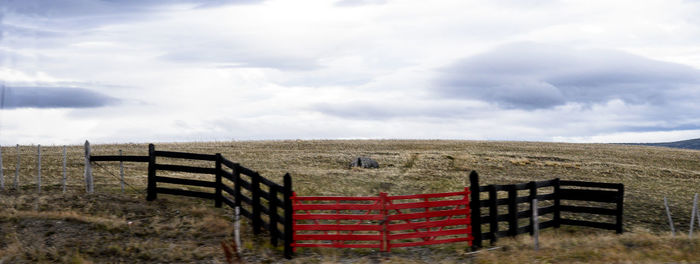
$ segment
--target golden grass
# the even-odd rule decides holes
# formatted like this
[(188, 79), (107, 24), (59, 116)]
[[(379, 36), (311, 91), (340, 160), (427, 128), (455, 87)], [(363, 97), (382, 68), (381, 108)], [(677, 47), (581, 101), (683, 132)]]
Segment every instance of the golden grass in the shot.
[[(687, 230), (693, 193), (700, 192), (700, 151), (640, 146), (522, 142), (420, 140), (320, 140), (313, 141), (200, 142), (156, 144), (156, 149), (202, 153), (221, 153), (227, 158), (259, 172), (264, 176), (281, 183), (284, 173), (289, 172), (293, 178), (294, 189), (298, 195), (375, 195), (379, 192), (387, 192), (392, 195), (452, 191), (458, 191), (468, 184), (468, 174), (471, 169), (480, 172), (482, 184), (502, 184), (551, 179), (557, 177), (568, 180), (580, 180), (624, 183), (626, 188), (624, 222), (625, 230), (642, 230), (620, 237), (604, 232), (593, 237), (584, 236), (581, 241), (604, 239), (620, 242), (624, 237), (635, 235), (669, 245), (686, 255), (685, 261), (698, 261), (697, 256), (686, 252), (682, 240), (653, 235), (668, 230), (662, 197), (668, 197), (678, 230)], [(94, 202), (79, 199), (84, 191), (82, 146), (69, 146), (68, 181), (69, 196), (81, 201), (52, 203), (46, 197), (60, 199), (61, 167), (60, 146), (43, 148), (42, 177), (44, 195), (35, 196), (36, 160), (36, 147), (25, 146), (21, 148), (22, 155), (20, 180), (23, 190), (18, 192), (10, 190), (10, 196), (4, 196), (0, 209), (0, 215), (12, 215), (18, 219), (43, 219), (51, 222), (77, 211), (68, 222), (116, 223), (123, 219), (145, 217), (141, 223), (152, 228), (153, 232), (138, 231), (144, 238), (131, 244), (145, 246), (153, 244), (163, 247), (148, 236), (175, 242), (173, 257), (158, 260), (176, 262), (199, 261), (198, 257), (221, 260), (217, 240), (230, 236), (230, 226), (226, 227), (227, 218), (218, 210), (211, 209), (211, 202), (184, 198), (162, 195), (154, 203), (144, 203), (146, 178), (146, 163), (125, 163), (126, 182), (136, 189), (126, 188), (127, 193), (115, 201), (109, 209), (102, 208), (104, 201)], [(544, 254), (543, 261), (524, 257), (533, 251), (523, 248), (521, 257), (516, 249), (487, 253), (480, 257), (470, 257), (463, 245), (432, 246), (426, 251), (421, 248), (401, 250), (388, 254), (354, 250), (307, 250), (300, 252), (294, 262), (334, 262), (349, 258), (356, 262), (426, 263), (435, 262), (493, 261), (490, 256), (495, 256), (497, 262), (503, 262), (511, 256), (530, 262), (546, 262), (548, 255), (555, 262), (574, 262), (578, 260), (556, 257), (545, 249), (532, 255)], [(99, 162), (103, 167), (94, 166), (96, 192), (111, 197), (119, 193), (117, 163)], [(121, 144), (117, 145), (93, 145), (94, 155), (116, 155), (121, 148), (125, 155), (147, 155), (147, 144)], [(261, 255), (268, 259), (279, 260), (280, 252), (265, 245), (264, 240), (247, 237), (249, 254)], [(14, 147), (2, 147), (6, 187), (11, 187), (16, 158)], [(153, 252), (144, 253), (121, 245), (111, 250), (126, 258), (157, 262)], [(347, 166), (356, 156), (368, 156), (379, 161), (380, 169), (351, 169)], [(92, 253), (75, 250), (63, 255), (88, 260), (103, 260)], [(191, 239), (217, 229), (207, 246), (200, 246)], [(641, 262), (663, 262), (667, 260), (638, 254), (624, 253)], [(212, 166), (206, 162), (184, 162), (172, 159), (159, 159), (159, 163)], [(159, 172), (159, 174), (210, 180), (212, 176)], [(588, 259), (594, 262), (627, 262), (622, 258), (605, 257)], [(189, 214), (174, 220), (163, 214), (175, 209)], [(6, 242), (0, 248), (4, 252), (17, 245)], [(5, 226), (16, 221), (1, 217)], [(516, 240), (511, 248), (528, 243)], [(123, 225), (114, 225), (117, 231), (123, 229)], [(566, 249), (561, 249), (575, 255), (579, 253)], [(90, 228), (97, 228), (101, 225), (89, 224)], [(567, 239), (574, 241), (580, 233)], [(498, 245), (510, 243), (503, 239)], [(580, 229), (587, 234), (592, 229)], [(207, 218), (213, 212), (219, 215)], [(108, 216), (99, 212), (112, 212)]]

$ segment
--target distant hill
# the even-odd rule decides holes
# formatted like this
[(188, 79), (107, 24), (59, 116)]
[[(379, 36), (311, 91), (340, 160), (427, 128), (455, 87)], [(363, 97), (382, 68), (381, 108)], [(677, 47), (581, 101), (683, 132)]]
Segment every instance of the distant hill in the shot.
[(698, 139), (693, 139), (673, 142), (661, 143), (630, 143), (626, 145), (634, 145), (655, 146), (661, 147), (678, 148), (687, 149), (700, 150), (700, 138), (696, 138)]

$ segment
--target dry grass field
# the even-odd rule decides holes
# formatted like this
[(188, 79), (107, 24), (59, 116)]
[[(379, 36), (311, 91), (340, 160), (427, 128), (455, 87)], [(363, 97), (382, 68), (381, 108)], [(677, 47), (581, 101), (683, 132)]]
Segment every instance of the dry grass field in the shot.
[[(547, 229), (543, 234), (541, 251), (534, 252), (529, 236), (500, 240), (501, 249), (473, 254), (462, 244), (400, 249), (388, 254), (364, 250), (300, 250), (292, 263), (358, 262), (363, 263), (427, 263), (570, 262), (700, 262), (700, 239), (687, 239), (693, 193), (700, 192), (700, 151), (638, 146), (525, 142), (376, 140), (282, 141), (179, 143), (156, 144), (156, 149), (202, 153), (221, 153), (227, 158), (259, 172), (264, 176), (280, 183), (285, 172), (292, 174), (294, 189), (298, 195), (375, 195), (383, 191), (393, 195), (463, 190), (468, 183), (469, 170), (480, 172), (482, 184), (506, 184), (554, 178), (625, 183), (625, 202), (624, 225), (627, 233), (620, 236), (608, 231), (578, 228)], [(21, 146), (20, 191), (12, 190), (16, 159), (15, 147), (2, 147), (2, 156), (6, 190), (0, 196), (0, 263), (66, 262), (81, 263), (127, 262), (224, 263), (224, 257), (219, 242), (231, 239), (231, 211), (213, 208), (213, 202), (163, 195), (154, 202), (145, 202), (146, 164), (125, 163), (126, 193), (120, 193), (117, 163), (102, 162), (93, 167), (96, 195), (84, 194), (82, 146), (68, 146), (68, 193), (61, 194), (61, 148), (57, 146), (42, 147), (42, 194), (36, 195), (36, 146)], [(280, 249), (271, 247), (262, 237), (251, 237), (248, 227), (244, 225), (244, 260), (248, 262), (284, 262)], [(147, 144), (121, 144), (117, 145), (93, 145), (93, 155), (116, 155), (121, 148), (125, 155), (147, 155)], [(686, 237), (670, 238), (663, 203), (663, 196), (668, 197), (676, 226)], [(380, 169), (350, 169), (348, 165), (356, 156), (368, 156), (380, 162)], [(178, 175), (184, 177), (208, 179), (212, 176)]]

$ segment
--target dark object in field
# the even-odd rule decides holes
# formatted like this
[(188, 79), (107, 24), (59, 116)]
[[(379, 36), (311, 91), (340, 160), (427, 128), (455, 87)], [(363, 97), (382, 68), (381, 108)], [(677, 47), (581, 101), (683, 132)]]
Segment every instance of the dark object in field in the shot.
[(370, 158), (366, 157), (357, 157), (350, 165), (350, 167), (372, 168), (378, 168), (379, 166), (378, 162)]

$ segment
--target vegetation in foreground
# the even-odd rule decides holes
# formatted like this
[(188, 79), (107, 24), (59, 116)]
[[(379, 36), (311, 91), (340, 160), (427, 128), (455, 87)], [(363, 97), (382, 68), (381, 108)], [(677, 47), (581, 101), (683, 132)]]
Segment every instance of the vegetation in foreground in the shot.
[[(502, 184), (555, 178), (624, 183), (626, 187), (624, 224), (628, 233), (620, 236), (608, 232), (589, 229), (546, 230), (543, 234), (541, 251), (533, 251), (529, 235), (524, 235), (515, 240), (501, 239), (497, 244), (501, 249), (470, 254), (464, 244), (457, 244), (395, 250), (390, 254), (359, 250), (300, 250), (292, 263), (351, 262), (384, 263), (476, 262), (700, 262), (698, 239), (672, 238), (666, 234), (668, 229), (662, 198), (668, 196), (677, 227), (687, 232), (693, 193), (700, 192), (700, 167), (698, 151), (638, 146), (512, 142), (382, 140), (378, 141), (273, 141), (157, 144), (156, 149), (208, 153), (221, 153), (228, 158), (260, 172), (264, 176), (279, 182), (286, 171), (294, 177), (294, 189), (300, 195), (375, 195), (382, 190), (394, 195), (459, 190), (468, 184), (468, 172), (473, 169), (479, 171), (483, 184)], [(61, 163), (58, 146), (43, 149), (42, 166), (43, 195), (35, 195), (36, 162), (30, 158), (36, 149), (24, 146), (20, 180), (24, 190), (5, 192), (0, 197), (0, 263), (27, 262), (170, 262), (223, 263), (224, 259), (219, 242), (231, 238), (230, 210), (214, 209), (211, 202), (163, 195), (155, 202), (144, 202), (145, 164), (126, 163), (127, 194), (120, 194), (116, 164), (105, 163), (95, 167), (96, 195), (84, 195), (82, 180), (82, 146), (71, 146), (69, 150), (68, 194), (60, 194)], [(280, 250), (268, 245), (263, 236), (255, 240), (244, 223), (244, 259), (249, 262), (283, 262)], [(146, 144), (93, 145), (94, 154), (113, 155), (122, 149), (125, 155), (146, 155)], [(12, 148), (2, 148), (6, 186), (11, 186), (15, 160)], [(356, 156), (369, 156), (379, 161), (380, 169), (349, 169), (348, 164)], [(196, 175), (177, 175), (182, 177), (207, 178)]]

